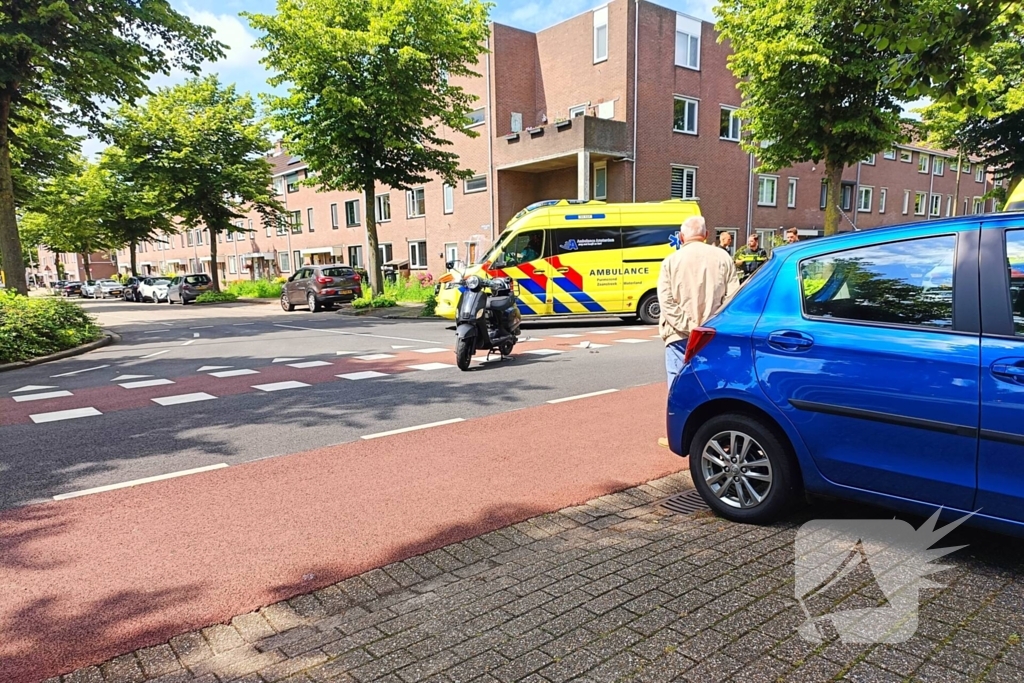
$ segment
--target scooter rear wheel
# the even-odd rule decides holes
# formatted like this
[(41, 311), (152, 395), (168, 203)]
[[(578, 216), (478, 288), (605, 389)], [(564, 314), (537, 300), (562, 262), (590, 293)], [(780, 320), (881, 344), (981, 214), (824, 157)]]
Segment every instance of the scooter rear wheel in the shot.
[(476, 340), (461, 338), (457, 340), (456, 353), (456, 358), (459, 369), (465, 371), (469, 369), (475, 350), (473, 342)]

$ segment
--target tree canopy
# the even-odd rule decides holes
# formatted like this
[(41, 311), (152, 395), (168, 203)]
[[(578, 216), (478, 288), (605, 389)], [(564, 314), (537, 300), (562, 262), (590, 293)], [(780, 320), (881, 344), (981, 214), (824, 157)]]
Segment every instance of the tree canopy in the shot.
[(102, 126), (101, 103), (132, 101), (148, 93), (147, 80), (153, 73), (170, 73), (172, 66), (195, 72), (202, 61), (223, 56), (222, 45), (212, 40), (212, 29), (193, 24), (186, 16), (174, 10), (167, 0), (92, 0), (88, 2), (60, 0), (19, 0), (4, 2), (0, 10), (0, 251), (3, 255), (3, 269), (8, 287), (23, 293), (27, 291), (17, 223), (11, 147), (12, 130), (32, 116), (25, 110), (36, 109), (49, 121), (60, 110), (96, 130)]
[[(270, 149), (270, 135), (266, 123), (258, 117), (254, 101), (248, 94), (239, 94), (233, 85), (222, 86), (216, 76), (189, 79), (181, 85), (160, 89), (141, 107), (123, 106), (111, 124), (111, 135), (135, 182), (157, 194), (166, 205), (167, 212), (177, 218), (181, 227), (202, 228), (209, 232), (212, 264), (217, 262), (217, 236), (224, 233), (242, 231), (232, 223), (250, 209), (260, 211), (265, 222), (274, 222), (282, 209), (271, 188), (270, 165), (265, 156)], [(211, 269), (215, 289), (219, 289), (219, 274), (215, 264)]]
[(856, 31), (858, 21), (872, 21), (871, 4), (847, 0), (723, 0), (715, 9), (721, 41), (728, 41), (733, 51), (727, 63), (738, 79), (744, 102), (740, 113), (750, 133), (744, 147), (757, 155), (761, 169), (772, 171), (807, 161), (824, 164), (828, 190), (824, 234), (837, 232), (840, 221), (841, 178), (844, 168), (894, 144), (901, 136), (901, 104), (897, 95), (885, 86), (884, 76), (894, 53), (870, 44), (870, 40)]
[(257, 44), (268, 53), (263, 63), (277, 73), (269, 83), (288, 86), (287, 95), (268, 97), (273, 128), (283, 132), (288, 149), (302, 158), (315, 175), (308, 181), (326, 190), (363, 191), (369, 247), (368, 262), (373, 292), (382, 292), (375, 210), (375, 189), (377, 182), (404, 191), (438, 177), (451, 184), (474, 173), (460, 167), (460, 159), (451, 149), (450, 130), (473, 137), (477, 134), (465, 127), (475, 99), (458, 84), (458, 78), (479, 75), (472, 69), (484, 49), (490, 4), (479, 0), (279, 0), (276, 15), (245, 14), (252, 26), (263, 33)]

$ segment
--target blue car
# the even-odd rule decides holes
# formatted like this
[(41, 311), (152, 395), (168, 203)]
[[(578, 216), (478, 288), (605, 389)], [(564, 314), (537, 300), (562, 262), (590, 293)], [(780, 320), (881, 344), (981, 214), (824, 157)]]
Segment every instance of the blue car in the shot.
[(822, 496), (858, 501), (927, 516), (942, 507), (948, 517), (977, 512), (970, 522), (1020, 536), (1024, 530), (1024, 212), (959, 217), (845, 234), (776, 248), (768, 262), (746, 281), (732, 301), (685, 342), (686, 365), (670, 389), (667, 414), (669, 446), (676, 455), (690, 455), (690, 468), (697, 491), (717, 514), (740, 523), (771, 523), (808, 498)]

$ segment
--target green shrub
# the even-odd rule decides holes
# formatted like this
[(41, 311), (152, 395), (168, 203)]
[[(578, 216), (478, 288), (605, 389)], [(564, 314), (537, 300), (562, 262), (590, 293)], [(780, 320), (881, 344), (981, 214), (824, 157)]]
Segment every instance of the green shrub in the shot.
[(388, 308), (397, 306), (397, 302), (392, 298), (385, 295), (369, 298), (365, 295), (352, 301), (352, 307), (356, 309), (379, 308)]
[(209, 291), (202, 294), (195, 300), (197, 304), (228, 302), (236, 301), (238, 297), (234, 294), (229, 292), (219, 292)]
[(437, 300), (436, 296), (432, 293), (426, 301), (424, 308), (421, 314), (423, 316), (434, 316), (436, 313)]
[(102, 337), (101, 331), (92, 318), (77, 304), (63, 298), (30, 298), (10, 293), (0, 292), (0, 363), (17, 362), (66, 350)]
[(275, 299), (281, 296), (283, 284), (277, 282), (264, 279), (257, 280), (241, 280), (232, 282), (224, 291), (234, 295), (239, 298), (266, 298)]

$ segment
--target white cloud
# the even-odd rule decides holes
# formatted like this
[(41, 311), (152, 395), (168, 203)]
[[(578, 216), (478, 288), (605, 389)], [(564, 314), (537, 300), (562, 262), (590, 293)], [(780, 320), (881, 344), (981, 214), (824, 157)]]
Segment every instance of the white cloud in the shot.
[(187, 4), (184, 11), (195, 23), (213, 28), (215, 32), (215, 39), (228, 46), (225, 57), (213, 65), (222, 69), (256, 68), (262, 68), (259, 62), (264, 53), (252, 46), (257, 40), (237, 15), (217, 14), (203, 10), (197, 10)]

